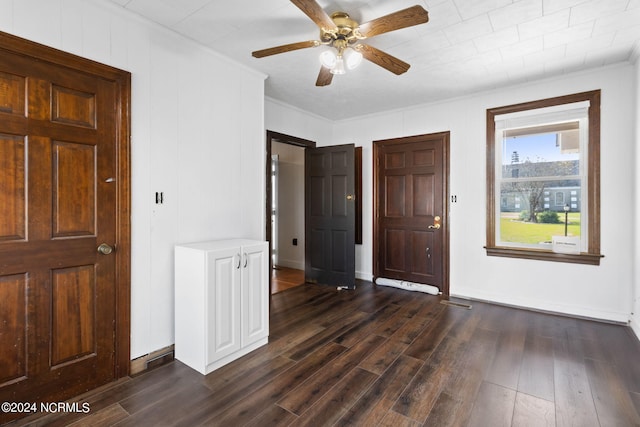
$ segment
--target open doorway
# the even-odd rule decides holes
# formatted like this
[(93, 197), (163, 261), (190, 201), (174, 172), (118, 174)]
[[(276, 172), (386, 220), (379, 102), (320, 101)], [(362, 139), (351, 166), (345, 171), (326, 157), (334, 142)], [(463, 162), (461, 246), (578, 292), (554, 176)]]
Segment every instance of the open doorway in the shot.
[(272, 141), (272, 195), (271, 199), (272, 207), (271, 221), (272, 225), (271, 244), (272, 272), (272, 293), (276, 293), (304, 283), (305, 250), (305, 229), (304, 200), (305, 147)]
[(356, 217), (362, 211), (358, 208), (361, 197), (361, 180), (355, 178), (361, 171), (361, 150), (356, 150), (353, 144), (317, 147), (315, 142), (274, 132), (267, 131), (266, 154), (266, 236), (272, 251), (270, 285), (270, 293), (276, 291), (273, 278), (278, 276), (284, 267), (297, 269), (303, 267), (302, 278), (294, 278), (298, 285), (306, 282), (355, 289), (355, 245), (361, 235), (361, 219)]
[(270, 260), (270, 293), (275, 293), (303, 283), (304, 279), (305, 247), (304, 186), (304, 155), (305, 149), (315, 147), (315, 142), (274, 132), (267, 131), (266, 152), (267, 167), (266, 186), (266, 237), (270, 244), (271, 255)]

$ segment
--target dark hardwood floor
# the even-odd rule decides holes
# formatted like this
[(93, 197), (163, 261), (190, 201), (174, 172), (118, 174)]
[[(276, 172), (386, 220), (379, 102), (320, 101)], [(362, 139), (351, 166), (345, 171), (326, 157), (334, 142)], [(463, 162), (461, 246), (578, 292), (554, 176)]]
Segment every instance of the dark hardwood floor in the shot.
[(272, 295), (270, 344), (204, 377), (176, 361), (74, 400), (90, 404), (89, 414), (56, 414), (32, 421), (32, 425), (141, 426), (302, 426), (519, 426), (640, 426), (640, 344), (628, 327), (545, 314), (474, 302), (471, 309), (442, 303), (439, 297), (360, 282), (354, 292), (307, 284)]

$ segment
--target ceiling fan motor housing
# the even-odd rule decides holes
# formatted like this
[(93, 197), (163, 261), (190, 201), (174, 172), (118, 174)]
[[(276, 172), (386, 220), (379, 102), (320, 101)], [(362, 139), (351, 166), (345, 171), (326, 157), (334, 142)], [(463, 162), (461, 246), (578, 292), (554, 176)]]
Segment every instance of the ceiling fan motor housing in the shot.
[(335, 12), (330, 16), (337, 28), (328, 30), (322, 28), (320, 35), (321, 40), (337, 47), (344, 47), (347, 43), (352, 44), (363, 38), (358, 36), (356, 30), (359, 25), (357, 22), (350, 18), (348, 14), (344, 12)]

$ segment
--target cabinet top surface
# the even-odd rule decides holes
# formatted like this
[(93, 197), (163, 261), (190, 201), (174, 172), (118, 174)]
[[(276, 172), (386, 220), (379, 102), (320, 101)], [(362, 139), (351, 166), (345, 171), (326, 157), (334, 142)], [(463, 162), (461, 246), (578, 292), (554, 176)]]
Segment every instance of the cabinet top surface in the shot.
[(268, 242), (259, 240), (245, 239), (227, 239), (223, 240), (218, 240), (198, 242), (188, 243), (175, 245), (177, 249), (179, 247), (200, 250), (212, 250), (225, 248), (237, 246), (247, 246), (252, 245), (267, 244)]

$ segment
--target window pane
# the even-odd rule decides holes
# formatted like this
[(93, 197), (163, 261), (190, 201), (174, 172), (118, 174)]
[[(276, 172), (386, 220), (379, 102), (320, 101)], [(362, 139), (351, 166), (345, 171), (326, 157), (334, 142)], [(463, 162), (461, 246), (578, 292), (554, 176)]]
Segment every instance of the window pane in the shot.
[[(510, 179), (542, 177), (575, 176), (579, 175), (580, 165), (579, 135), (577, 130), (540, 134), (512, 136), (506, 136), (502, 143), (502, 179)], [(576, 138), (575, 142), (572, 137), (565, 137), (569, 133), (574, 134)], [(508, 135), (509, 131), (503, 133)]]
[[(564, 180), (550, 181), (520, 180), (516, 182), (502, 182), (500, 190), (500, 209), (499, 234), (501, 243), (520, 244), (524, 246), (550, 245), (553, 236), (581, 236), (581, 210), (580, 206), (581, 192), (580, 179), (569, 179)], [(554, 203), (561, 198), (569, 202), (561, 205)]]

